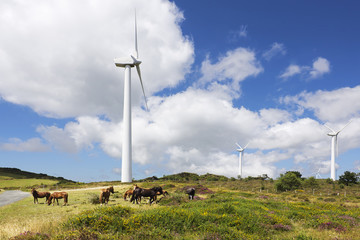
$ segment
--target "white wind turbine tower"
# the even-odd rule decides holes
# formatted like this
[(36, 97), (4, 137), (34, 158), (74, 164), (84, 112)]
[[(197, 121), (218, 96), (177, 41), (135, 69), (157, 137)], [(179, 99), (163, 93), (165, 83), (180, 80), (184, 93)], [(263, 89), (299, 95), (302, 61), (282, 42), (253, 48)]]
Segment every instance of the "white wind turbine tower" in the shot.
[(332, 129), (326, 125), (323, 125), (328, 128), (331, 132), (327, 134), (327, 135), (332, 137), (331, 148), (331, 178), (334, 182), (336, 180), (335, 167), (335, 154), (338, 155), (338, 148), (337, 137), (340, 132), (347, 126), (351, 123), (351, 121), (347, 123), (341, 130), (337, 131), (337, 132)]
[(238, 169), (239, 167), (238, 172), (238, 176), (241, 177), (242, 177), (242, 163), (244, 152), (244, 151), (247, 147), (249, 143), (244, 146), (246, 147), (242, 148), (237, 142), (236, 145), (240, 148), (236, 149), (239, 153), (239, 158)]
[(131, 115), (131, 68), (136, 67), (137, 71), (140, 81), (145, 100), (146, 109), (148, 109), (146, 99), (144, 88), (141, 76), (140, 67), (141, 62), (138, 58), (137, 33), (136, 11), (135, 14), (135, 48), (136, 58), (132, 55), (126, 57), (113, 59), (117, 68), (118, 67), (125, 68), (124, 89), (124, 97), (123, 120), (123, 132), (122, 155), (122, 171), (121, 182), (132, 182), (132, 150)]

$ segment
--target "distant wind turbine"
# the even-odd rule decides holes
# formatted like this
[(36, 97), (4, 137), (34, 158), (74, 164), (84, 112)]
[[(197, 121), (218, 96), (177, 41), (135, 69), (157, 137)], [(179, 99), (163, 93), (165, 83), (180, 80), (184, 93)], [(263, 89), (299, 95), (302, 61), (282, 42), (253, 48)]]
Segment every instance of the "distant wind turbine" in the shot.
[(316, 173), (315, 177), (316, 179), (320, 179), (321, 177), (320, 172), (321, 168), (320, 167)]
[(135, 48), (136, 58), (132, 55), (122, 58), (118, 58), (114, 59), (116, 67), (125, 68), (124, 89), (124, 97), (123, 120), (123, 132), (122, 155), (122, 171), (121, 182), (132, 182), (132, 147), (131, 116), (131, 68), (135, 66), (140, 80), (141, 85), (145, 100), (146, 109), (148, 110), (146, 98), (143, 84), (141, 76), (140, 66), (141, 62), (139, 59), (137, 41), (137, 30), (136, 11), (135, 14)]
[(246, 147), (242, 148), (237, 142), (236, 145), (240, 148), (236, 149), (239, 153), (239, 158), (238, 169), (239, 167), (238, 171), (238, 175), (241, 179), (242, 175), (242, 163), (244, 152), (244, 151), (247, 147), (249, 143), (244, 146)]
[(335, 131), (326, 125), (323, 125), (327, 128), (328, 128), (331, 132), (327, 134), (327, 135), (332, 137), (331, 150), (331, 178), (334, 182), (336, 179), (335, 161), (335, 158), (338, 154), (338, 148), (337, 137), (340, 132), (347, 126), (352, 122), (350, 120), (341, 130), (337, 131)]

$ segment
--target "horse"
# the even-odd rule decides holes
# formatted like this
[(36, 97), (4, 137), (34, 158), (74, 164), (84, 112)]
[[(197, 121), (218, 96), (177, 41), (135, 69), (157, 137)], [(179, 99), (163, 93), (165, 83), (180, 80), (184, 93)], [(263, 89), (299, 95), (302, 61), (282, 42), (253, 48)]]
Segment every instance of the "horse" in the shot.
[(142, 198), (140, 197), (148, 197), (150, 198), (149, 202), (150, 206), (152, 202), (156, 201), (157, 197), (157, 192), (151, 189), (144, 189), (136, 186), (135, 190), (133, 192), (132, 199), (131, 197), (131, 202), (135, 203), (135, 200), (138, 205), (138, 200)]
[(62, 199), (63, 197), (64, 201), (64, 205), (63, 203), (64, 206), (68, 204), (68, 193), (66, 192), (55, 192), (51, 194), (48, 200), (48, 205), (50, 205), (52, 201), (54, 206), (55, 200), (57, 201), (57, 205), (59, 205), (58, 200), (58, 199)]
[(126, 199), (127, 197), (131, 198), (129, 197), (133, 195), (133, 191), (135, 190), (131, 189), (129, 190), (127, 190), (124, 195), (125, 196), (123, 196), (125, 201), (127, 201)]
[(48, 199), (50, 196), (50, 192), (39, 192), (34, 188), (33, 187), (31, 192), (34, 198), (34, 204), (37, 203), (38, 205), (38, 198), (42, 198), (46, 197), (46, 201), (48, 201)]
[(107, 204), (109, 200), (110, 194), (110, 193), (114, 193), (114, 189), (112, 185), (111, 187), (105, 189), (101, 189), (101, 192), (99, 200), (101, 206), (103, 203)]
[(189, 198), (189, 200), (193, 200), (194, 198), (195, 192), (195, 188), (190, 188), (186, 190), (186, 194), (188, 194)]

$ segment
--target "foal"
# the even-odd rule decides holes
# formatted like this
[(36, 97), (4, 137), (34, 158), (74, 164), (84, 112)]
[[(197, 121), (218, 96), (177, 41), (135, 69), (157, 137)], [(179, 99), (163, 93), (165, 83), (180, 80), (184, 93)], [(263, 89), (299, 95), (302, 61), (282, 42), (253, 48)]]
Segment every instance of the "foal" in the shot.
[(114, 189), (112, 185), (111, 187), (105, 189), (101, 189), (101, 192), (99, 200), (101, 206), (103, 203), (107, 204), (109, 200), (110, 194), (110, 193), (114, 193)]

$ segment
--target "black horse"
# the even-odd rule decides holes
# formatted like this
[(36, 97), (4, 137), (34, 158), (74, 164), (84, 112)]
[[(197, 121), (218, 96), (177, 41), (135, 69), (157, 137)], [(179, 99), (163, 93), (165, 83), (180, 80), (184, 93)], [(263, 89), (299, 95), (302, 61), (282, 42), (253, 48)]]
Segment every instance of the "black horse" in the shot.
[(135, 203), (135, 201), (138, 205), (138, 201), (142, 198), (140, 197), (149, 197), (150, 199), (149, 204), (151, 205), (152, 202), (156, 201), (157, 197), (157, 192), (151, 189), (146, 189), (138, 187), (136, 187), (133, 192), (133, 194), (131, 198), (131, 202)]
[(193, 200), (194, 198), (195, 192), (195, 188), (190, 188), (186, 190), (186, 194), (188, 194), (190, 200)]

